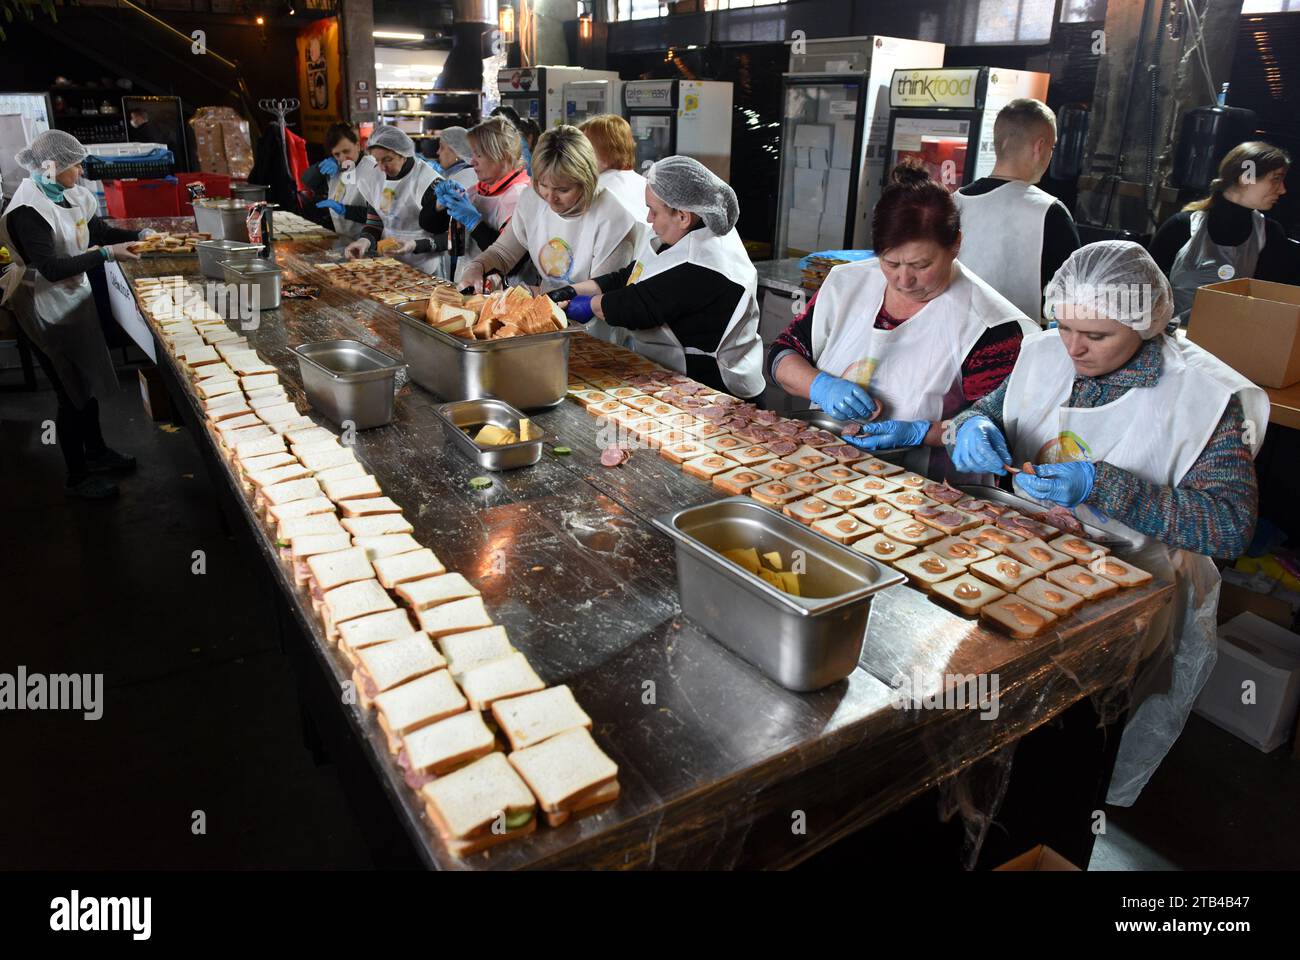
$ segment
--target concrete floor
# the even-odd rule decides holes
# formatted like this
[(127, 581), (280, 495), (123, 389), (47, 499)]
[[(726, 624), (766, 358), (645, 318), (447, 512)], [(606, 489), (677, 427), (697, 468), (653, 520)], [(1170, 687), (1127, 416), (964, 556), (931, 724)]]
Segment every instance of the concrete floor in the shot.
[[(222, 532), (217, 501), (191, 436), (151, 422), (143, 411), (134, 374), (128, 373), (116, 397), (101, 399), (109, 444), (140, 459), (139, 473), (124, 479), (119, 501), (95, 504), (65, 499), (59, 452), (40, 443), (41, 422), (55, 414), (52, 392), (0, 393), (0, 501), (7, 505), (0, 559), (6, 626), (0, 671), (104, 673), (105, 708), (97, 722), (66, 713), (10, 713), (2, 717), (5, 789), (0, 790), (0, 868), (369, 868), (372, 864), (332, 764), (316, 765), (303, 743), (294, 677), (279, 644), (259, 560)], [(1300, 836), (1294, 828), (1300, 770), (1288, 747), (1266, 756), (1195, 716), (1175, 749), (1132, 810), (1108, 808), (1109, 828), (1096, 845), (1090, 870), (1296, 868), (1300, 863)], [(194, 550), (206, 551), (207, 574), (191, 573)], [(195, 810), (206, 815), (206, 835), (192, 833)]]

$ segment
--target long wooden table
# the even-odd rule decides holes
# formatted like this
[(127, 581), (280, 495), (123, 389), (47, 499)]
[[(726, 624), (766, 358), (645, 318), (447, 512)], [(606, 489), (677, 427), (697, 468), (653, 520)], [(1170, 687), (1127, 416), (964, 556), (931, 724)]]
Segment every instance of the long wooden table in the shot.
[[(619, 765), (622, 797), (602, 812), (461, 861), (448, 855), (390, 755), (374, 717), (356, 705), (339, 704), (424, 864), (437, 868), (601, 867), (718, 868), (793, 865), (1041, 725), (1084, 697), (1121, 686), (1135, 663), (1145, 626), (1173, 592), (1166, 582), (1119, 593), (1030, 642), (1014, 642), (941, 608), (910, 587), (893, 588), (875, 597), (859, 667), (849, 678), (813, 695), (788, 692), (720, 646), (681, 614), (672, 543), (652, 527), (649, 519), (720, 496), (650, 451), (637, 451), (621, 469), (602, 468), (596, 421), (571, 401), (536, 415), (537, 422), (573, 451), (569, 458), (547, 454), (532, 468), (496, 474), (489, 490), (473, 490), (467, 481), (483, 472), (447, 443), (432, 410), (440, 400), (411, 383), (400, 385), (392, 425), (358, 433), (354, 450), (415, 526), (415, 537), (479, 586), (489, 611), (548, 684), (567, 683), (595, 723), (594, 736)], [(277, 368), (290, 396), (308, 410), (292, 345), (347, 336), (401, 356), (398, 319), (390, 309), (321, 283), (319, 300), (286, 300), (247, 335), (262, 357)], [(305, 593), (279, 563), (273, 541), (224, 459), (215, 458), (250, 530), (294, 612), (322, 670), (342, 684), (351, 674), (347, 663), (326, 640)], [(916, 674), (996, 674), (998, 715), (983, 720), (980, 710), (899, 707), (900, 693)], [(311, 265), (328, 255), (320, 242), (279, 243), (276, 256), (292, 279), (324, 281)], [(186, 387), (184, 415), (203, 444), (214, 445), (184, 371), (159, 343), (159, 362)], [(124, 263), (126, 276), (182, 274), (198, 280), (194, 257)]]

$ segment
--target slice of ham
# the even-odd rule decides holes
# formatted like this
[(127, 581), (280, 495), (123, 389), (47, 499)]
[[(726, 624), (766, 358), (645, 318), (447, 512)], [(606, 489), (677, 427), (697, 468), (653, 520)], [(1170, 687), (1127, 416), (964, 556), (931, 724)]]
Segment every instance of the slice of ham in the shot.
[(782, 420), (772, 424), (771, 429), (776, 432), (784, 436), (790, 437), (794, 437), (803, 431), (803, 426), (799, 421)]
[(1055, 505), (1047, 511), (1025, 515), (1032, 520), (1052, 526), (1063, 532), (1081, 535), (1085, 533), (1084, 527), (1069, 509), (1059, 505)]
[(850, 437), (858, 435), (861, 431), (862, 425), (855, 421), (850, 421), (841, 431), (841, 435), (844, 437)]
[(600, 459), (602, 465), (606, 467), (617, 467), (622, 465), (630, 456), (630, 452), (622, 448), (614, 446), (603, 449)]
[(779, 440), (767, 444), (768, 449), (778, 457), (788, 456), (794, 453), (799, 448), (799, 444), (792, 440)]
[(778, 422), (780, 418), (778, 414), (772, 411), (766, 410), (757, 410), (754, 418), (758, 423), (767, 424), (774, 424)]
[(831, 444), (819, 448), (819, 452), (844, 462), (861, 459), (860, 452), (856, 446), (845, 444)]
[(948, 504), (955, 504), (967, 498), (965, 493), (944, 482), (940, 484), (931, 483), (921, 488), (924, 494), (937, 501)]
[(715, 405), (706, 406), (698, 410), (698, 415), (706, 419), (713, 421), (720, 421), (728, 417), (728, 412), (726, 407)]

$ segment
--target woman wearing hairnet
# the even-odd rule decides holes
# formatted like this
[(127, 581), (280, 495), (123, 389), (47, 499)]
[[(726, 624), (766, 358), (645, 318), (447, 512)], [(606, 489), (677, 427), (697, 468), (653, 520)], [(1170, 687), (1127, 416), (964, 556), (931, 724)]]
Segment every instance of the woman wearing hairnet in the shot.
[(0, 302), (6, 302), (16, 314), (23, 332), (36, 344), (38, 360), (59, 398), (55, 435), (67, 469), (67, 493), (87, 499), (102, 499), (116, 495), (117, 486), (99, 474), (129, 472), (135, 468), (135, 459), (108, 449), (101, 432), (97, 396), (117, 390), (116, 375), (100, 325), (87, 272), (109, 260), (139, 260), (127, 245), (143, 233), (110, 227), (97, 216), (98, 203), (92, 193), (78, 183), (86, 150), (72, 135), (52, 129), (36, 137), (30, 146), (15, 157), (32, 175), (20, 183), (0, 222), (0, 238), (13, 253), (15, 264), (0, 280)]
[(631, 330), (630, 347), (662, 364), (719, 390), (749, 400), (759, 397), (765, 385), (762, 370), (763, 347), (758, 333), (757, 274), (737, 233), (738, 203), (733, 190), (695, 159), (675, 155), (657, 161), (648, 172), (645, 200), (653, 233), (643, 236), (635, 260), (623, 269), (576, 285), (565, 313), (572, 319), (585, 323), (595, 316), (613, 327)]
[[(349, 259), (357, 259), (372, 251), (392, 256), (428, 274), (446, 266), (440, 251), (446, 247), (445, 235), (439, 243), (426, 227), (433, 226), (437, 213), (437, 200), (434, 187), (437, 176), (429, 165), (416, 161), (413, 141), (403, 132), (392, 126), (378, 126), (366, 144), (366, 151), (374, 165), (357, 164), (356, 183), (359, 192), (368, 205), (367, 220), (360, 237), (344, 248)], [(380, 250), (381, 236), (384, 242)]]
[[(473, 155), (466, 128), (459, 126), (452, 126), (440, 130), (436, 159), (430, 164), (445, 180), (439, 181), (435, 189), (435, 197), (439, 192), (437, 188), (444, 183), (456, 184), (465, 191), (475, 188), (478, 179), (472, 165)], [(442, 254), (442, 262), (435, 271), (435, 275), (451, 280), (457, 268), (458, 255), (466, 249), (466, 239), (460, 224), (452, 218), (439, 197), (437, 207), (431, 216), (422, 216), (421, 225), (437, 238), (446, 237), (446, 252)]]
[[(458, 284), (481, 290), (486, 274), (495, 271), (508, 275), (522, 259), (529, 258), (539, 278), (544, 293), (626, 267), (635, 252), (636, 226), (632, 216), (613, 195), (599, 186), (597, 161), (590, 141), (574, 126), (560, 126), (541, 134), (533, 158), (533, 190), (521, 194), (512, 218), (495, 243), (469, 263)], [(597, 329), (596, 335), (607, 335), (607, 329)]]
[(1152, 258), (1137, 243), (1105, 240), (1082, 247), (1069, 257), (1046, 288), (1044, 314), (1058, 326), (1026, 337), (1010, 378), (999, 388), (953, 419), (951, 453), (958, 470), (1005, 474), (1008, 463), (1034, 463), (1034, 471), (1015, 475), (1017, 492), (1074, 512), (1079, 518), (1130, 542), (1137, 566), (1176, 582), (1175, 603), (1156, 616), (1143, 657), (1157, 652), (1139, 674), (1107, 801), (1130, 806), (1174, 741), (1216, 660), (1215, 619), (1220, 579), (1211, 557), (1236, 558), (1248, 545), (1256, 519), (1258, 496), (1253, 458), (1262, 444), (1270, 408), (1264, 392), (1198, 346), (1166, 332), (1175, 304), (1170, 286)]

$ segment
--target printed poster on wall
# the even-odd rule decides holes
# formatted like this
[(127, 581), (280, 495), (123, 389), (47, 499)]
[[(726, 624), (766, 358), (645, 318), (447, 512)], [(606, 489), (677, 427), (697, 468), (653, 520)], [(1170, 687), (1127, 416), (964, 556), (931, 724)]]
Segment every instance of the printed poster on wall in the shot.
[(339, 26), (337, 18), (327, 18), (311, 22), (300, 30), (297, 35), (298, 69), (301, 105), (302, 136), (310, 142), (323, 142), (329, 126), (342, 120), (344, 107), (343, 98), (344, 90), (339, 51)]

